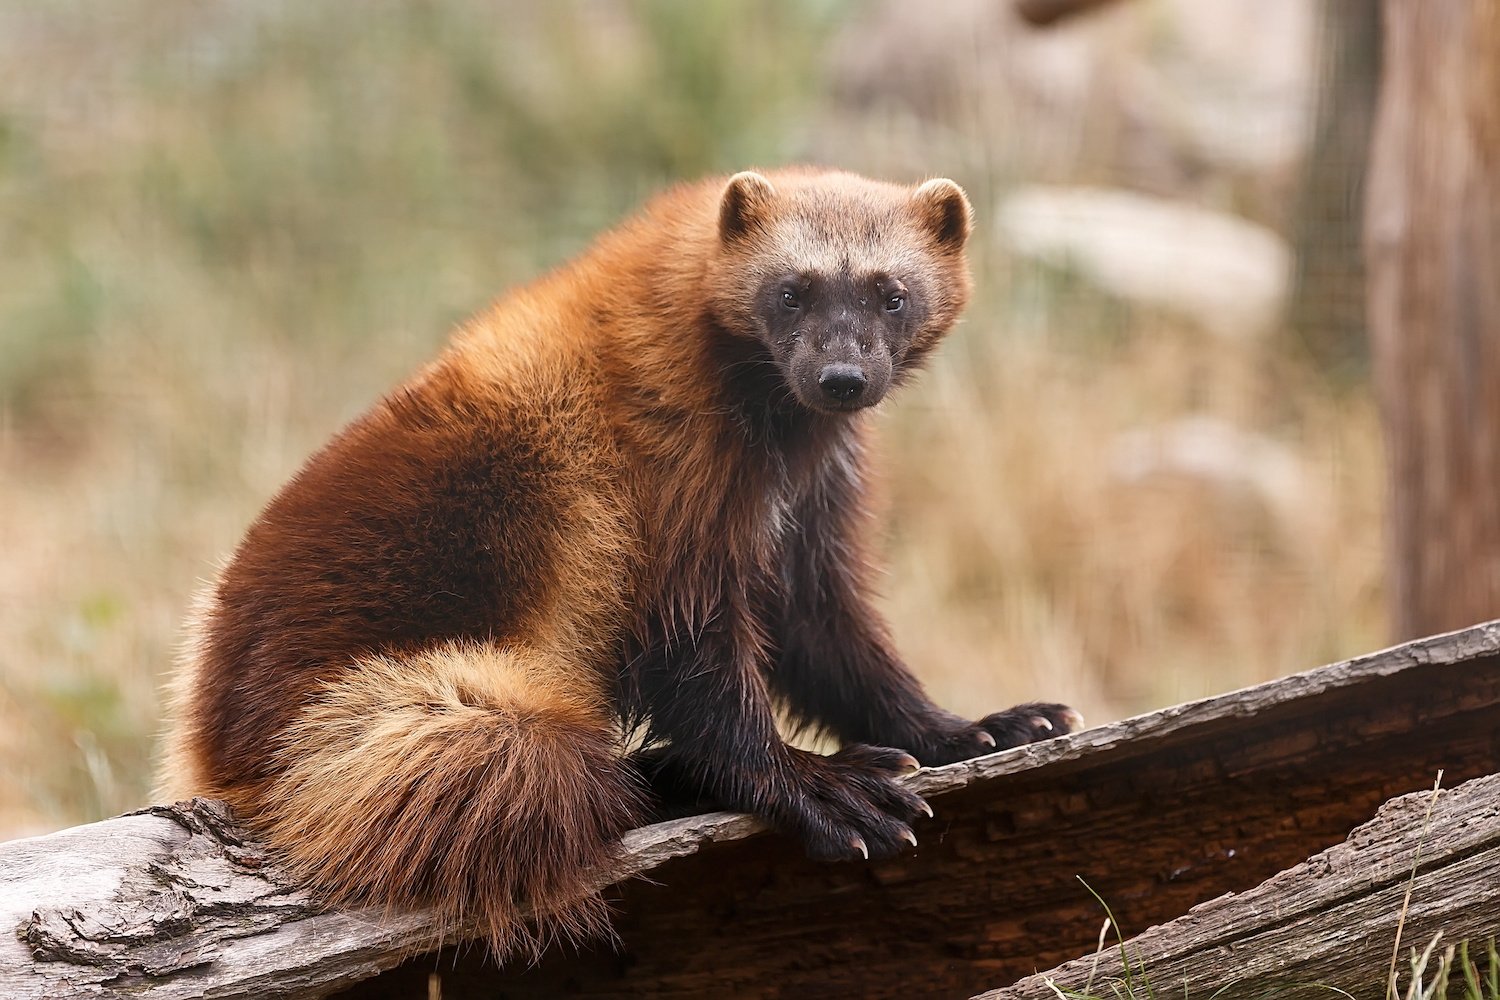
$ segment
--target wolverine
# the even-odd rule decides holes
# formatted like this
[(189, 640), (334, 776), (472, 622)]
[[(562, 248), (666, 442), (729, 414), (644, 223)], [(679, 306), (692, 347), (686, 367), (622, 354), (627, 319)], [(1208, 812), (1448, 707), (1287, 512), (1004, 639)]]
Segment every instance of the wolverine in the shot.
[[(898, 779), (919, 765), (941, 765), (1076, 729), (1082, 720), (1064, 705), (1031, 702), (972, 722), (933, 705), (899, 656), (872, 601), (872, 527), (865, 495), (868, 412), (920, 368), (967, 304), (971, 208), (962, 188), (946, 178), (908, 186), (807, 168), (735, 174), (669, 190), (579, 256), (460, 326), (443, 353), (317, 451), (261, 513), (196, 607), (174, 690), (163, 794), (222, 797), (263, 836), (292, 872), (329, 904), (435, 908), (441, 919), (474, 927), (500, 956), (562, 936), (608, 934), (600, 887), (625, 832), (675, 801), (755, 813), (818, 859), (887, 859), (917, 842), (910, 823), (931, 809)], [(791, 723), (841, 747), (829, 756), (790, 746), (778, 732), (777, 709)]]

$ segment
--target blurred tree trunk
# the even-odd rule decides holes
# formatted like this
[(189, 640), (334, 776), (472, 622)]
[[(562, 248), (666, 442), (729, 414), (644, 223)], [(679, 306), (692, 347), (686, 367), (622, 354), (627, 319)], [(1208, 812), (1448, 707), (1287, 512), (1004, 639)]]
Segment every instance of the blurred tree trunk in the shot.
[(1440, 631), (1500, 615), (1500, 0), (1384, 0), (1384, 71), (1369, 177), (1366, 228), (1372, 358), (1386, 436), (1391, 488), (1392, 597), (1395, 629), (1401, 637)]
[(1321, 0), (1319, 33), (1320, 59), (1316, 116), (1312, 143), (1304, 166), (1293, 225), (1296, 266), (1287, 322), (1320, 369), (1344, 377), (1362, 371), (1367, 359), (1364, 259), (1361, 246), (1365, 175), (1380, 76), (1380, 0)]

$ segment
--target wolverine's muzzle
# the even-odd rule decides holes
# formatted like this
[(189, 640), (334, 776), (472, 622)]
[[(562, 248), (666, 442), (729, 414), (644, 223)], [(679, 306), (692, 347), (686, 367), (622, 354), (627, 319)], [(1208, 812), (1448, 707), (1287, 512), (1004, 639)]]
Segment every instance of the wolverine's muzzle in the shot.
[(829, 338), (810, 328), (807, 336), (798, 338), (778, 360), (789, 387), (802, 405), (823, 412), (849, 412), (875, 405), (883, 399), (891, 385), (893, 363), (890, 351), (878, 336)]
[(828, 402), (840, 407), (851, 407), (857, 405), (868, 384), (866, 376), (862, 369), (855, 365), (846, 363), (835, 363), (824, 366), (818, 378), (818, 385), (824, 397)]

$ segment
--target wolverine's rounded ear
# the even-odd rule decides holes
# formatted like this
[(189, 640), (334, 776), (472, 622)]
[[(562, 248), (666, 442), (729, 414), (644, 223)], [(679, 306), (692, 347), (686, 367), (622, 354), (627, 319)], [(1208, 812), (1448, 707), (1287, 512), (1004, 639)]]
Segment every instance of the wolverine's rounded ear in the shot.
[(765, 177), (753, 171), (744, 171), (731, 176), (721, 197), (719, 215), (719, 230), (721, 239), (727, 242), (742, 237), (751, 229), (774, 195), (776, 190)]
[(954, 182), (946, 178), (937, 178), (926, 181), (915, 189), (912, 198), (920, 219), (941, 247), (955, 251), (963, 248), (970, 233), (972, 210), (964, 191)]

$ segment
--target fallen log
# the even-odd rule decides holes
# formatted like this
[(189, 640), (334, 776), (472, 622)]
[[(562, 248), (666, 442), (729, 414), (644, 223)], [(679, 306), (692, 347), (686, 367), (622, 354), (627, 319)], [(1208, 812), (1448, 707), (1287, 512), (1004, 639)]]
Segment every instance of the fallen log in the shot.
[(1396, 964), (1405, 993), (1411, 947), (1420, 952), (1439, 932), (1450, 943), (1473, 939), (1478, 954), (1500, 930), (1500, 774), (1470, 781), (1451, 791), (1410, 793), (1387, 802), (1371, 821), (1355, 829), (1347, 840), (1277, 875), (1247, 893), (1223, 896), (1102, 952), (983, 995), (977, 1000), (1055, 1000), (1060, 989), (1110, 997), (1127, 980), (1126, 960), (1140, 996), (1148, 985), (1156, 996), (1211, 996), (1220, 1000), (1275, 996), (1280, 998), (1378, 995), (1384, 992), (1400, 924), (1404, 946)]
[(220, 806), (198, 800), (0, 846), (0, 916), (16, 933), (0, 937), (0, 995), (21, 999), (57, 996), (243, 997), (320, 996), (348, 987), (347, 997), (421, 996), (435, 973), (447, 995), (699, 996), (966, 996), (1091, 951), (1101, 916), (1078, 875), (1109, 900), (1125, 927), (1162, 923), (1225, 891), (1243, 891), (1342, 838), (1389, 797), (1428, 786), (1441, 767), (1455, 783), (1495, 771), (1500, 727), (1500, 628), (1500, 621), (1417, 642), (1237, 692), (912, 776), (938, 815), (916, 828), (922, 845), (909, 856), (881, 863), (815, 864), (749, 817), (719, 813), (647, 827), (628, 834), (621, 871), (610, 892), (618, 909), (619, 948), (553, 949), (534, 967), (495, 968), (477, 947), (463, 948), (466, 928), (436, 928), (425, 913), (317, 912)]

